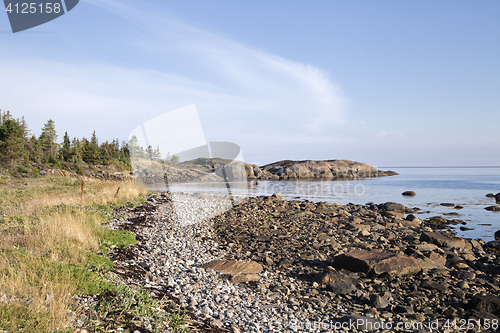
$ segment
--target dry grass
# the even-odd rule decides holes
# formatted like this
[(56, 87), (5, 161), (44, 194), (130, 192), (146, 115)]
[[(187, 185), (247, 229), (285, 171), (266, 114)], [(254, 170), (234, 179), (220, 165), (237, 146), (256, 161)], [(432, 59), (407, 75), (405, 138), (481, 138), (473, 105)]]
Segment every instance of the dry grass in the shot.
[(100, 280), (84, 268), (87, 253), (98, 249), (98, 231), (104, 219), (96, 207), (108, 205), (120, 205), (124, 203), (137, 200), (139, 196), (148, 193), (145, 189), (137, 187), (134, 182), (106, 182), (90, 179), (84, 180), (84, 193), (81, 197), (81, 180), (64, 178), (28, 179), (28, 185), (21, 185), (13, 183), (0, 189), (0, 286), (0, 328), (12, 332), (51, 332), (55, 330), (68, 328), (71, 317), (67, 310), (71, 308), (71, 294), (80, 293), (93, 287), (99, 287)]

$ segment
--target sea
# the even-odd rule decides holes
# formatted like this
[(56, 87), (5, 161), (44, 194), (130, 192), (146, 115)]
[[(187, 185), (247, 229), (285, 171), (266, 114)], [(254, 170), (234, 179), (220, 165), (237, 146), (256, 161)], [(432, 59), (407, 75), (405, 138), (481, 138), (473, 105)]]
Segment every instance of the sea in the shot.
[[(421, 210), (415, 215), (422, 219), (434, 216), (442, 216), (451, 220), (462, 220), (460, 224), (450, 226), (457, 235), (464, 238), (481, 239), (489, 241), (494, 239), (494, 232), (500, 229), (500, 212), (487, 211), (483, 208), (497, 204), (494, 198), (485, 197), (489, 193), (495, 194), (500, 192), (500, 167), (387, 167), (378, 169), (395, 171), (400, 175), (352, 180), (293, 180), (249, 182), (244, 184), (231, 184), (231, 193), (238, 197), (270, 195), (277, 193), (286, 199), (303, 200), (318, 202), (323, 201), (344, 204), (352, 203), (357, 204), (396, 202), (411, 208), (417, 207)], [(228, 189), (224, 186), (207, 186), (206, 184), (186, 183), (169, 188), (172, 192), (181, 191), (189, 193), (227, 193)], [(417, 195), (411, 197), (401, 195), (405, 191), (414, 191)], [(440, 203), (454, 204), (454, 206), (444, 206)], [(463, 209), (455, 209), (458, 204)]]

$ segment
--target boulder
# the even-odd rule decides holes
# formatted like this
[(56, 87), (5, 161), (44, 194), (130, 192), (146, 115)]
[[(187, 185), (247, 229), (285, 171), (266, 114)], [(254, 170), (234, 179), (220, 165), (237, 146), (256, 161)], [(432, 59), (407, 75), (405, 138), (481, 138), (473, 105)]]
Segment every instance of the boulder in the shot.
[(353, 250), (348, 253), (340, 255), (334, 258), (334, 265), (338, 268), (343, 268), (351, 271), (377, 274), (388, 273), (392, 275), (398, 276), (416, 274), (421, 270), (421, 266), (418, 260), (412, 257), (396, 253), (383, 252), (375, 250), (368, 251), (360, 250)]
[(500, 192), (496, 194), (494, 195), (496, 196), (494, 196), (496, 200), (497, 201), (495, 202), (500, 204)]
[(421, 234), (420, 241), (423, 241), (434, 244), (441, 247), (448, 248), (465, 248), (470, 249), (473, 247), (467, 241), (459, 237), (441, 232), (424, 232)]
[(496, 240), (500, 240), (500, 230), (499, 230), (497, 231), (496, 231), (494, 235), (495, 239)]
[(476, 310), (480, 312), (487, 313), (495, 314), (496, 315), (500, 315), (500, 297), (496, 296), (488, 295), (475, 296), (468, 304), (467, 303), (468, 308)]
[(395, 211), (404, 212), (406, 211), (406, 207), (404, 205), (397, 203), (392, 202), (388, 202), (383, 204), (378, 205), (378, 208), (387, 211)]
[(485, 210), (498, 212), (499, 210), (500, 212), (500, 206), (498, 205), (494, 206), (491, 206), (485, 207)]
[(416, 194), (416, 192), (412, 191), (406, 191), (401, 194), (404, 196), (415, 196)]

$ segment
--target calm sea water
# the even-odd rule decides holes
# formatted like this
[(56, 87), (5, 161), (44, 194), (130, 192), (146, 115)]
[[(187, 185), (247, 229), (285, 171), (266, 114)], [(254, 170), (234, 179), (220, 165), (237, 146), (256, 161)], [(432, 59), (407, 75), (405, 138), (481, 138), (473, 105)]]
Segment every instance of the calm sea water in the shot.
[[(258, 185), (251, 182), (242, 186), (233, 186), (233, 193), (240, 195), (256, 196), (277, 193), (288, 199), (334, 202), (343, 204), (352, 203), (359, 204), (393, 202), (401, 203), (409, 207), (417, 207), (422, 209), (417, 217), (423, 218), (446, 214), (446, 218), (463, 220), (467, 224), (453, 226), (458, 236), (477, 239), (492, 240), (494, 232), (500, 229), (500, 212), (490, 212), (483, 209), (488, 206), (495, 205), (495, 199), (486, 197), (487, 193), (500, 193), (500, 167), (432, 167), (426, 168), (418, 168), (381, 168), (385, 170), (392, 170), (398, 172), (399, 176), (343, 181), (260, 181)], [(201, 184), (183, 184), (170, 190), (194, 193), (199, 192), (214, 192), (227, 191), (221, 187), (207, 187)], [(440, 206), (439, 203), (452, 203), (465, 207), (459, 210), (450, 207)], [(413, 197), (402, 196), (401, 193), (408, 190), (418, 193)], [(461, 232), (460, 226), (474, 229)]]

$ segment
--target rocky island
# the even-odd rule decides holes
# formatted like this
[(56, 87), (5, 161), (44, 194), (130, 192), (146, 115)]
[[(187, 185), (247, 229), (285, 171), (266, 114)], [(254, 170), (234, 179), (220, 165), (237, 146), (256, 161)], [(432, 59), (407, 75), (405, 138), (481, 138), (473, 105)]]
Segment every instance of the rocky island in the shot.
[(337, 160), (315, 161), (310, 160), (298, 161), (287, 160), (273, 163), (262, 166), (217, 158), (199, 158), (180, 163), (167, 165), (157, 163), (153, 161), (139, 161), (134, 164), (134, 177), (143, 184), (151, 184), (165, 182), (169, 183), (186, 182), (199, 182), (222, 181), (226, 180), (231, 181), (274, 180), (319, 179), (328, 180), (370, 178), (397, 175), (394, 171), (382, 171), (368, 164), (347, 160)]

